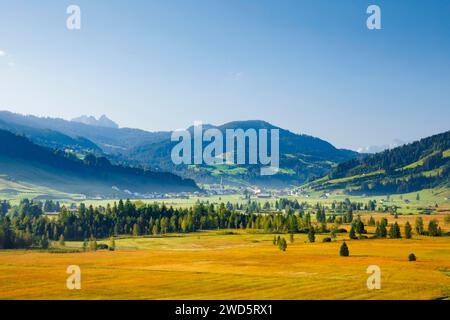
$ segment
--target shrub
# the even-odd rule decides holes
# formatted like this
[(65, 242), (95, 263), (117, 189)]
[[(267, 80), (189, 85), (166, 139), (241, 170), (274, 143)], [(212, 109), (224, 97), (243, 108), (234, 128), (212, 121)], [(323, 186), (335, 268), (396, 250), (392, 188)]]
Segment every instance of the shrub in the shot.
[(348, 247), (344, 241), (340, 248), (340, 256), (349, 256), (349, 251)]
[(279, 242), (278, 246), (279, 246), (280, 251), (284, 251), (282, 252), (286, 251), (287, 246), (287, 242), (286, 242), (285, 238), (282, 238)]
[(325, 242), (331, 242), (331, 238), (329, 237), (324, 238), (322, 241)]
[(109, 246), (105, 244), (98, 244), (97, 247), (98, 250), (108, 250)]
[(411, 261), (416, 261), (416, 257), (414, 253), (412, 253), (408, 256), (408, 260)]

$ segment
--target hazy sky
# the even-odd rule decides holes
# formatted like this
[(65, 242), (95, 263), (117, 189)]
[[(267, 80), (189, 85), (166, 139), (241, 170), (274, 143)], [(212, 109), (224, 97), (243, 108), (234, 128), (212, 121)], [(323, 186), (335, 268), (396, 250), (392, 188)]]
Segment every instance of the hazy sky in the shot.
[[(122, 126), (135, 127), (151, 130), (171, 130), (192, 125), (195, 120), (217, 124), (233, 120), (262, 119), (296, 132), (318, 136), (340, 147), (352, 148), (390, 143), (395, 139), (409, 141), (450, 129), (450, 1), (381, 1), (221, 0), (168, 0), (124, 1), (77, 0), (65, 1), (43, 0), (0, 0), (0, 108), (21, 113), (67, 118), (87, 114), (96, 116), (106, 114)], [(69, 31), (66, 27), (66, 9), (71, 3), (81, 6), (81, 31)], [(369, 31), (366, 26), (368, 4), (378, 4), (382, 11), (382, 30)]]

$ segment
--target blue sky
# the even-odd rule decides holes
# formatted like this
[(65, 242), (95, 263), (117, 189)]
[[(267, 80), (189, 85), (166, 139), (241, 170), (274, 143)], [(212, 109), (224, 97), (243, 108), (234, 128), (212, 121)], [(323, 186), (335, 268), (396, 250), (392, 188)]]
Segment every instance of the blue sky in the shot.
[[(339, 147), (352, 148), (390, 143), (395, 139), (409, 141), (450, 129), (450, 1), (345, 1), (189, 0), (107, 1), (1, 0), (0, 5), (0, 108), (16, 112), (69, 119), (84, 114), (98, 116), (105, 113), (122, 126), (135, 127), (151, 130), (170, 130), (190, 126), (196, 120), (217, 124), (233, 120), (262, 119), (296, 132), (314, 135), (329, 141)], [(70, 32), (66, 27), (66, 7), (71, 4), (80, 5), (82, 13), (82, 29)], [(366, 10), (369, 4), (379, 4), (382, 14), (382, 30), (371, 31), (366, 28)]]

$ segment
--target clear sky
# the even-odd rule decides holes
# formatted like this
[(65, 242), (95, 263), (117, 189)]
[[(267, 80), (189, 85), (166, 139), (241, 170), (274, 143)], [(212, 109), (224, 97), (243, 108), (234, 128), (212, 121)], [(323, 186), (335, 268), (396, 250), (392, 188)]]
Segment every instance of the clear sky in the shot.
[[(450, 1), (388, 1), (214, 0), (108, 0), (77, 0), (65, 1), (43, 0), (0, 0), (0, 108), (15, 112), (65, 118), (69, 119), (84, 114), (99, 116), (104, 113), (123, 126), (143, 128), (149, 130), (170, 130), (190, 126), (196, 120), (217, 124), (233, 120), (262, 119), (296, 132), (318, 136), (340, 147), (351, 148), (389, 143), (395, 139), (409, 141), (450, 129)], [(69, 31), (66, 27), (66, 7), (71, 4), (80, 5), (82, 25), (80, 31)], [(366, 26), (368, 4), (379, 4), (382, 14), (382, 30), (368, 30)]]

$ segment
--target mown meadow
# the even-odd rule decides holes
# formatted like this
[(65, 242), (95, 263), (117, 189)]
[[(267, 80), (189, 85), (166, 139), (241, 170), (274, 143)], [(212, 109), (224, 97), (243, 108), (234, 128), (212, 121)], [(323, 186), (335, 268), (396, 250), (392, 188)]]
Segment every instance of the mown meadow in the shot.
[[(448, 237), (430, 237), (413, 234), (413, 239), (378, 239), (348, 240), (348, 234), (340, 234), (330, 243), (321, 242), (325, 235), (317, 235), (315, 243), (310, 243), (306, 234), (294, 234), (294, 242), (289, 241), (289, 235), (280, 235), (288, 240), (287, 251), (281, 251), (273, 243), (273, 239), (279, 235), (239, 230), (218, 230), (160, 236), (128, 237), (116, 238), (116, 251), (101, 250), (71, 253), (53, 253), (41, 250), (0, 250), (0, 299), (260, 299), (447, 299), (450, 295), (450, 242)], [(66, 286), (66, 270), (69, 265), (78, 265), (81, 269), (81, 290), (69, 290)], [(366, 283), (369, 274), (365, 272), (371, 264), (381, 267), (381, 290), (368, 290)], [(349, 257), (339, 257), (339, 248), (345, 239), (351, 253)], [(82, 242), (66, 242), (63, 250), (82, 249)], [(413, 223), (417, 215), (399, 216), (398, 223), (402, 227), (406, 221)], [(444, 220), (446, 214), (432, 216), (439, 221), (445, 232), (449, 229)], [(414, 253), (418, 261), (408, 261), (409, 253)], [(381, 216), (368, 214), (362, 216), (363, 221), (373, 215), (377, 221)], [(367, 227), (368, 234), (374, 231)], [(430, 216), (422, 215), (424, 220)]]

